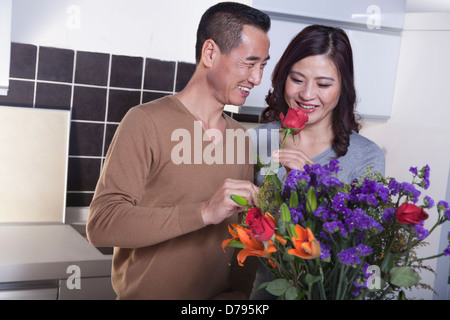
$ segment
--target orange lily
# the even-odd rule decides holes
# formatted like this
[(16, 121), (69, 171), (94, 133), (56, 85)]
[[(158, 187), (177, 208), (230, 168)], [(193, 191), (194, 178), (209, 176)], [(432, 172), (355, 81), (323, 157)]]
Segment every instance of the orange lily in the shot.
[(232, 241), (236, 239), (239, 239), (238, 235), (236, 231), (236, 228), (237, 224), (231, 224), (231, 228), (229, 225), (228, 228), (229, 232), (233, 237), (234, 238), (224, 240), (222, 243), (222, 247), (225, 252), (225, 250), (226, 246)]
[(251, 231), (240, 226), (236, 226), (236, 230), (240, 241), (247, 247), (243, 249), (238, 253), (237, 257), (239, 265), (242, 266), (246, 258), (250, 256), (269, 257), (271, 253), (277, 251), (275, 247), (271, 241), (267, 241), (267, 249), (265, 248), (263, 243), (255, 239), (252, 235)]
[(319, 257), (321, 253), (320, 246), (319, 242), (315, 238), (311, 230), (308, 228), (305, 229), (296, 224), (295, 229), (297, 237), (292, 237), (292, 239), (295, 249), (288, 250), (289, 254), (297, 256), (304, 259), (311, 259)]

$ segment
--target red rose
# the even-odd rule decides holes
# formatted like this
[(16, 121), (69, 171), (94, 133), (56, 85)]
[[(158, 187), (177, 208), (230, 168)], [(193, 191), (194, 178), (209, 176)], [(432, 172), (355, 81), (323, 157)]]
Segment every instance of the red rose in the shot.
[(296, 110), (292, 108), (289, 108), (285, 118), (284, 113), (280, 113), (280, 117), (282, 126), (286, 129), (292, 129), (292, 133), (295, 135), (299, 133), (300, 131), (304, 129), (305, 125), (308, 120), (308, 116), (303, 112), (299, 110)]
[(261, 209), (257, 207), (253, 207), (248, 213), (246, 219), (246, 223), (251, 231), (255, 239), (262, 241), (268, 241), (273, 235), (275, 231), (275, 222), (271, 219), (267, 217), (262, 215)]
[(404, 203), (399, 207), (397, 208), (395, 214), (397, 219), (400, 223), (409, 224), (418, 224), (423, 225), (422, 221), (427, 219), (428, 218), (428, 214), (421, 208), (413, 204), (405, 203)]

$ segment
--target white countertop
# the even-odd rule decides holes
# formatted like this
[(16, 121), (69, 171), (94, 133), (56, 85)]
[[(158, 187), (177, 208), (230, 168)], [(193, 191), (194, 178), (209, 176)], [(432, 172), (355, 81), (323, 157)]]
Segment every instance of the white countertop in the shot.
[(112, 256), (103, 254), (93, 246), (70, 225), (58, 224), (0, 224), (0, 282), (31, 281), (49, 279), (64, 279), (72, 274), (66, 271), (69, 266), (76, 265), (80, 267), (81, 277), (95, 277), (110, 276)]

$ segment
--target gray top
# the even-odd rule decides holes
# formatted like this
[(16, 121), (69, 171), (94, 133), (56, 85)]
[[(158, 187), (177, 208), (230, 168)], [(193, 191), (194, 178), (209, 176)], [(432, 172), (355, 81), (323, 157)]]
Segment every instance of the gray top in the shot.
[[(343, 182), (350, 183), (354, 180), (364, 175), (367, 167), (373, 166), (372, 171), (376, 171), (384, 175), (385, 171), (385, 158), (383, 152), (374, 142), (363, 136), (353, 131), (350, 137), (350, 143), (347, 154), (339, 158), (339, 166), (341, 170), (338, 175), (339, 179)], [(279, 131), (280, 127), (280, 122), (272, 122), (256, 127), (250, 131), (253, 143), (262, 162), (265, 164), (271, 163), (271, 155), (273, 151), (279, 149), (280, 145)], [(327, 164), (337, 156), (331, 146), (322, 153), (311, 159), (316, 163), (323, 165)], [(264, 169), (259, 172), (255, 172), (255, 184), (260, 186), (264, 178)], [(283, 166), (276, 171), (277, 175), (281, 181), (286, 174), (286, 170)]]

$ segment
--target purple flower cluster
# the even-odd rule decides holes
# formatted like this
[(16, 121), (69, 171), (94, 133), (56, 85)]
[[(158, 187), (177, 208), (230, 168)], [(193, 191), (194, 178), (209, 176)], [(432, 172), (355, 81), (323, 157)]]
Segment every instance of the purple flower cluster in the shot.
[(344, 249), (337, 255), (341, 263), (348, 265), (354, 266), (358, 265), (362, 263), (360, 259), (362, 257), (372, 254), (373, 251), (371, 247), (368, 246), (363, 244), (360, 244), (355, 247), (351, 247), (347, 249)]
[(370, 265), (366, 263), (364, 263), (361, 271), (362, 275), (357, 278), (353, 283), (353, 291), (350, 293), (355, 297), (356, 297), (360, 294), (361, 290), (367, 288), (367, 281), (373, 274), (369, 272), (367, 272)]
[[(283, 195), (285, 199), (289, 199), (294, 189), (298, 196), (298, 206), (289, 208), (294, 222), (304, 227), (309, 226), (320, 243), (321, 251), (320, 259), (325, 262), (331, 262), (330, 266), (346, 265), (354, 267), (351, 272), (355, 272), (352, 294), (357, 295), (366, 285), (366, 279), (371, 275), (366, 272), (370, 258), (365, 258), (375, 251), (367, 244), (374, 243), (372, 238), (383, 230), (383, 226), (392, 223), (396, 223), (396, 209), (392, 202), (394, 197), (400, 198), (406, 196), (408, 202), (417, 203), (421, 194), (416, 186), (426, 189), (431, 185), (429, 180), (430, 170), (428, 165), (419, 170), (411, 166), (410, 171), (419, 182), (413, 180), (413, 183), (399, 182), (392, 178), (365, 177), (364, 179), (354, 181), (349, 185), (343, 183), (336, 177), (340, 170), (338, 160), (333, 160), (328, 165), (306, 164), (302, 170), (291, 170), (284, 183)], [(417, 240), (425, 239), (430, 233), (421, 224), (415, 224), (408, 229), (414, 232)], [(450, 220), (450, 205), (444, 201), (439, 201), (436, 206), (440, 213), (444, 212), (443, 219)], [(425, 196), (421, 208), (432, 209), (435, 205), (434, 201), (430, 196)], [(308, 201), (314, 204), (313, 212), (306, 210)], [(308, 192), (312, 186), (315, 192), (315, 199), (311, 200), (311, 196)], [(450, 244), (443, 254), (450, 255)]]
[(368, 178), (360, 185), (352, 184), (350, 190), (344, 189), (345, 185), (336, 177), (340, 169), (338, 165), (338, 160), (333, 160), (327, 165), (322, 166), (318, 164), (309, 165), (305, 165), (303, 171), (297, 170), (292, 170), (286, 179), (284, 190), (285, 197), (288, 198), (293, 190), (296, 190), (299, 195), (299, 206), (295, 208), (290, 208), (291, 215), (295, 223), (303, 224), (306, 217), (304, 215), (307, 200), (304, 190), (308, 190), (312, 186), (316, 191), (317, 203), (317, 207), (314, 212), (315, 218), (322, 223), (322, 231), (319, 241), (322, 244), (330, 243), (337, 236), (347, 237), (353, 232), (361, 238), (360, 233), (372, 230), (379, 231), (383, 230), (382, 226), (373, 218), (366, 214), (363, 208), (370, 207), (375, 208), (380, 203), (386, 203), (389, 199), (389, 189), (382, 184)]
[(449, 204), (445, 201), (439, 201), (437, 206), (438, 210), (440, 210), (444, 211), (445, 217), (448, 220), (450, 220), (450, 213)]

